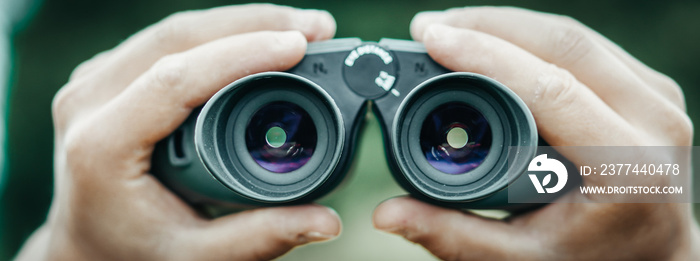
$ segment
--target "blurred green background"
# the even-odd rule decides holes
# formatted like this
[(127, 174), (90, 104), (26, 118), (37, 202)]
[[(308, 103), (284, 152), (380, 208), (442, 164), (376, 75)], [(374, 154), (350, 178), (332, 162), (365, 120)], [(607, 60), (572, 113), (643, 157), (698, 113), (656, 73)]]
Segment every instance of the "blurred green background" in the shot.
[[(42, 3), (27, 27), (17, 35), (13, 42), (15, 50), (14, 56), (13, 81), (9, 103), (8, 171), (10, 175), (4, 192), (0, 197), (0, 261), (11, 258), (31, 232), (44, 221), (52, 193), (52, 151), (53, 141), (50, 105), (53, 95), (66, 81), (73, 68), (96, 53), (113, 47), (137, 31), (177, 11), (206, 8), (238, 3), (234, 1), (212, 0), (132, 0), (110, 1), (74, 0), (53, 0)], [(366, 40), (377, 40), (382, 37), (409, 39), (409, 23), (415, 13), (424, 10), (437, 10), (466, 5), (509, 5), (572, 16), (611, 39), (647, 65), (674, 78), (684, 89), (690, 115), (694, 122), (700, 122), (700, 105), (696, 102), (700, 96), (696, 87), (700, 84), (700, 1), (562, 1), (558, 0), (530, 1), (430, 1), (404, 0), (398, 1), (357, 0), (353, 1), (278, 1), (286, 5), (328, 10), (335, 16), (338, 26), (336, 37), (360, 37)], [(386, 259), (400, 255), (408, 259), (422, 260), (431, 257), (425, 251), (394, 236), (373, 231), (370, 220), (373, 207), (383, 199), (404, 193), (392, 181), (385, 164), (377, 123), (370, 117), (360, 145), (354, 179), (338, 192), (323, 201), (338, 210), (344, 222), (343, 236), (334, 241), (295, 250), (285, 259), (328, 259), (330, 254), (351, 259)], [(700, 145), (696, 137), (694, 145)]]

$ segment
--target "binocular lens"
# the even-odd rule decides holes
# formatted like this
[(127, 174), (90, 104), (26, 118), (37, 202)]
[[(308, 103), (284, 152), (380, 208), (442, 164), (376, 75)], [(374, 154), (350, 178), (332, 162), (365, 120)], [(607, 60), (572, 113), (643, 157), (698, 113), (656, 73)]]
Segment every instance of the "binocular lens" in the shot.
[(276, 101), (263, 106), (253, 115), (246, 129), (246, 144), (248, 151), (257, 164), (269, 171), (277, 173), (287, 173), (298, 169), (308, 162), (312, 156), (316, 147), (317, 139), (316, 127), (308, 113), (296, 104), (283, 101)]
[(465, 103), (457, 102), (451, 102), (439, 106), (429, 113), (422, 125), (420, 133), (420, 144), (423, 154), (430, 165), (444, 173), (453, 174), (459, 174), (466, 173), (478, 167), (485, 159), (489, 152), (492, 142), (492, 134), (490, 126), (487, 120), (479, 111)]
[(326, 189), (333, 187), (342, 179), (342, 175), (333, 175), (343, 150), (345, 133), (342, 116), (335, 102), (323, 88), (303, 77), (283, 72), (266, 72), (248, 76), (233, 82), (216, 93), (201, 110), (194, 128), (194, 145), (204, 167), (219, 184), (237, 193), (207, 191), (210, 195), (224, 193), (230, 202), (242, 202), (253, 205), (279, 204), (301, 200), (309, 200), (325, 193)]
[(507, 187), (510, 177), (506, 175), (510, 170), (520, 174), (525, 169), (534, 152), (537, 134), (533, 119), (524, 103), (509, 89), (496, 81), (481, 75), (470, 73), (455, 72), (440, 75), (429, 79), (414, 88), (402, 102), (398, 109), (394, 120), (392, 136), (392, 147), (397, 165), (403, 176), (396, 176), (400, 180), (406, 180), (412, 185), (409, 190), (416, 189), (420, 194), (447, 204), (462, 207), (467, 203), (491, 196)]

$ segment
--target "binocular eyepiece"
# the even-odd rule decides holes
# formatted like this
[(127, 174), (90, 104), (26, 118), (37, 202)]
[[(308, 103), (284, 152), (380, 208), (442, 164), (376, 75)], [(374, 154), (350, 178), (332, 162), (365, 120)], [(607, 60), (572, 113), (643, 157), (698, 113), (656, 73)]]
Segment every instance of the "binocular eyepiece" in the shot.
[(197, 110), (170, 136), (157, 144), (153, 159), (152, 171), (164, 184), (191, 204), (206, 204), (239, 207), (264, 206), (310, 202), (330, 192), (345, 178), (351, 164), (357, 136), (369, 102), (382, 127), (387, 157), (392, 174), (400, 185), (415, 197), (436, 204), (459, 208), (510, 208), (505, 192), (514, 176), (506, 173), (523, 173), (536, 152), (538, 137), (534, 119), (522, 100), (506, 87), (494, 80), (474, 73), (452, 72), (432, 61), (421, 44), (410, 41), (384, 39), (378, 43), (364, 42), (354, 37), (309, 44), (306, 56), (298, 65), (286, 72), (268, 72), (251, 75), (235, 81), (218, 92), (201, 108)]

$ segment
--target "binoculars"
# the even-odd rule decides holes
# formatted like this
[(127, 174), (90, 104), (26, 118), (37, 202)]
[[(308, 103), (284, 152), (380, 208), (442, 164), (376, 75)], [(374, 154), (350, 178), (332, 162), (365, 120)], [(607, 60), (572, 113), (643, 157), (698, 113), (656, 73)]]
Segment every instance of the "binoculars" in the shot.
[(416, 198), (438, 205), (457, 208), (512, 208), (507, 201), (507, 186), (518, 176), (507, 173), (524, 173), (536, 153), (538, 136), (533, 116), (522, 100), (508, 88), (495, 80), (475, 73), (453, 72), (439, 65), (430, 58), (422, 44), (407, 40), (384, 39), (378, 42), (364, 42), (355, 37), (308, 44), (307, 54), (300, 63), (286, 72), (264, 72), (242, 78), (221, 89), (202, 107), (198, 109), (171, 135), (157, 144), (154, 154), (151, 171), (161, 182), (189, 203), (243, 208), (303, 203), (310, 202), (330, 192), (344, 180), (352, 161), (359, 130), (370, 107), (379, 120), (391, 174), (402, 187)]

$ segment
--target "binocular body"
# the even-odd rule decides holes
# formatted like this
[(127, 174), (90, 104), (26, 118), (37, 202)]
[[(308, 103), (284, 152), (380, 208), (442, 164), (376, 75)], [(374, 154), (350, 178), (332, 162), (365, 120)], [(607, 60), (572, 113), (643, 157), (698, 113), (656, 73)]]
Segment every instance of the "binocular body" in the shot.
[(457, 208), (513, 208), (507, 201), (507, 187), (518, 175), (507, 174), (525, 172), (536, 151), (538, 136), (533, 117), (521, 99), (506, 87), (494, 80), (474, 73), (452, 72), (433, 61), (420, 43), (402, 40), (384, 39), (377, 43), (348, 38), (309, 44), (306, 55), (298, 65), (286, 72), (268, 72), (251, 75), (235, 81), (218, 92), (201, 108), (196, 110), (173, 134), (156, 145), (151, 172), (168, 187), (191, 204), (209, 204), (240, 208), (303, 203), (312, 201), (328, 193), (344, 180), (352, 161), (359, 130), (369, 106), (376, 115), (382, 128), (387, 161), (394, 179), (413, 196), (430, 203)]

